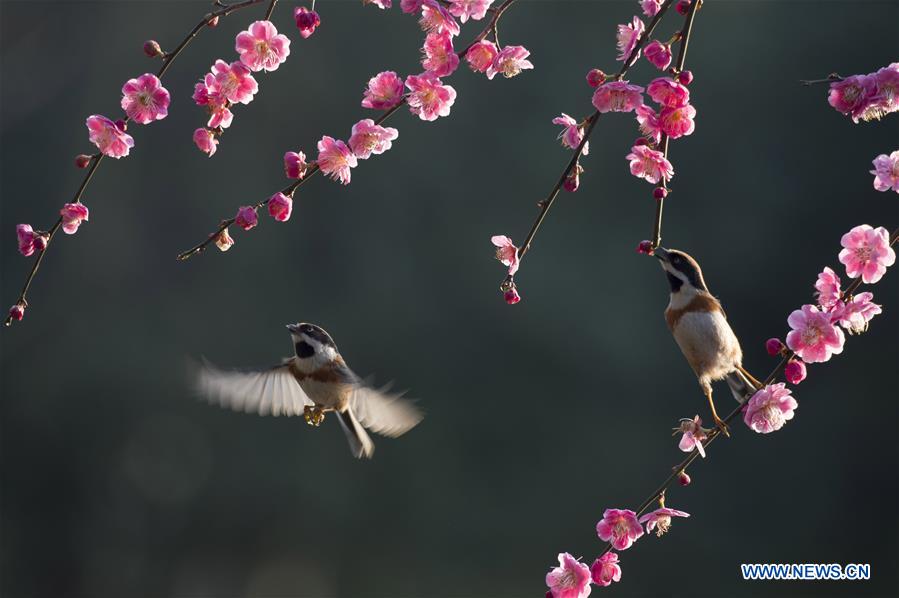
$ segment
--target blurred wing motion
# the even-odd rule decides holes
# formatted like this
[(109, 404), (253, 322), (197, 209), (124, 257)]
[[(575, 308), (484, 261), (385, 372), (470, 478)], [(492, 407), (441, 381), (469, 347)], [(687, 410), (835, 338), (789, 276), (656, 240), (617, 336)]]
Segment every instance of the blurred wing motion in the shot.
[(313, 406), (312, 402), (303, 391), (291, 372), (289, 364), (284, 364), (260, 371), (222, 371), (205, 360), (194, 367), (195, 383), (197, 392), (210, 402), (238, 411), (277, 416), (291, 416), (303, 414), (305, 406)]
[(423, 418), (422, 412), (410, 402), (402, 398), (402, 393), (388, 393), (386, 387), (379, 390), (367, 386), (362, 383), (358, 383), (350, 398), (350, 408), (361, 425), (374, 432), (393, 438), (400, 436), (418, 424)]

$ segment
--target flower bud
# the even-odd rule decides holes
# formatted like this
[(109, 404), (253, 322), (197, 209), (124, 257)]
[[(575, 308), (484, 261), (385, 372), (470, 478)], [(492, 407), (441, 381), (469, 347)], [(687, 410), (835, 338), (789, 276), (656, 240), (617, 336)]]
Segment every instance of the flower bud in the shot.
[(685, 70), (678, 74), (678, 82), (685, 86), (689, 85), (693, 79), (693, 73), (689, 70)]
[(602, 70), (593, 68), (587, 74), (586, 79), (591, 88), (596, 88), (600, 86), (600, 85), (604, 83), (607, 77), (605, 73)]
[(676, 6), (676, 11), (681, 15), (685, 16), (688, 12), (691, 4), (691, 0), (679, 0)]
[(149, 40), (144, 43), (143, 47), (143, 51), (145, 55), (151, 58), (157, 57), (163, 54), (162, 50), (158, 42), (154, 40)]
[(219, 22), (219, 16), (217, 15), (215, 16), (214, 16), (209, 20), (206, 23), (208, 27), (217, 27), (217, 26)]
[(784, 375), (788, 382), (792, 384), (797, 385), (805, 379), (807, 375), (807, 371), (805, 363), (801, 360), (791, 359), (787, 364), (784, 370)]
[(87, 167), (90, 163), (92, 159), (92, 156), (83, 154), (81, 154), (75, 157), (75, 164), (77, 168), (82, 169)]
[(678, 481), (681, 486), (686, 486), (691, 483), (691, 479), (689, 475), (682, 469), (678, 474)]
[(784, 349), (784, 345), (780, 339), (776, 338), (770, 338), (766, 341), (765, 346), (766, 350), (769, 355), (774, 356), (780, 354)]
[(643, 137), (638, 137), (634, 142), (634, 146), (639, 146), (648, 145), (648, 141), (647, 139)]
[(25, 310), (25, 305), (20, 302), (11, 307), (9, 311), (9, 317), (11, 320), (20, 321), (23, 319)]
[(668, 196), (668, 189), (660, 186), (653, 189), (653, 197), (657, 200), (661, 200)]
[(115, 121), (115, 125), (118, 130), (122, 132), (128, 131), (127, 130), (127, 123), (128, 122), (123, 119), (118, 119), (120, 120)]
[(648, 240), (642, 240), (638, 245), (637, 249), (637, 253), (652, 256), (654, 253), (654, 249), (652, 243)]
[(235, 224), (236, 224), (245, 230), (249, 230), (256, 226), (258, 222), (258, 216), (255, 208), (251, 206), (241, 206), (235, 218)]
[(231, 248), (234, 243), (233, 237), (230, 237), (229, 232), (227, 228), (226, 228), (216, 235), (214, 241), (218, 249), (224, 252)]
[(517, 304), (521, 299), (516, 287), (514, 285), (504, 292), (504, 299), (508, 305), (512, 305)]

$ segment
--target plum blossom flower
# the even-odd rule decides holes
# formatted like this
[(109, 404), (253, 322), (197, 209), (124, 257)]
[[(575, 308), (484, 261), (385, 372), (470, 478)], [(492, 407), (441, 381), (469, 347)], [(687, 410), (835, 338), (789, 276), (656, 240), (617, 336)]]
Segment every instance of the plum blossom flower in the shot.
[(390, 149), (393, 141), (399, 136), (396, 128), (377, 126), (372, 119), (363, 119), (353, 125), (351, 136), (348, 141), (348, 145), (358, 159), (367, 159), (373, 154), (381, 154)]
[(303, 7), (296, 7), (294, 10), (294, 20), (302, 38), (306, 39), (312, 35), (317, 27), (321, 24), (321, 19), (317, 12)]
[(522, 46), (506, 46), (500, 50), (490, 66), (486, 70), (486, 75), (491, 81), (497, 73), (502, 73), (505, 78), (510, 78), (519, 74), (522, 70), (533, 69), (534, 67), (532, 63), (525, 59), (531, 54), (528, 50)]
[(471, 70), (475, 72), (485, 72), (492, 64), (498, 54), (498, 49), (492, 41), (482, 40), (473, 44), (466, 53), (465, 58)]
[(646, 145), (634, 145), (626, 158), (630, 163), (630, 173), (638, 178), (642, 178), (653, 184), (657, 184), (662, 180), (668, 181), (673, 177), (674, 173), (673, 167), (661, 151), (651, 149)]
[(217, 148), (218, 142), (213, 131), (203, 128), (199, 128), (194, 131), (193, 140), (196, 146), (210, 157), (216, 152)]
[(317, 163), (323, 174), (330, 175), (332, 180), (340, 181), (344, 185), (349, 184), (351, 177), (351, 168), (358, 166), (356, 157), (346, 144), (329, 136), (324, 136), (317, 144), (319, 152)]
[(667, 69), (670, 65), (672, 61), (672, 54), (670, 46), (662, 43), (655, 39), (645, 46), (643, 51), (646, 59), (658, 69), (663, 70)]
[(688, 104), (681, 107), (664, 107), (661, 111), (658, 119), (660, 131), (673, 139), (692, 134), (695, 128), (694, 118), (696, 114), (695, 108), (692, 105)]
[(230, 110), (231, 103), (225, 96), (220, 83), (215, 74), (210, 73), (204, 76), (204, 80), (196, 84), (193, 99), (197, 105), (205, 106), (210, 116), (207, 126), (211, 128), (228, 128), (233, 121), (233, 114)]
[(508, 274), (511, 276), (516, 273), (520, 265), (519, 250), (508, 236), (500, 235), (496, 235), (491, 237), (491, 241), (497, 248), (495, 256), (502, 264), (508, 267)]
[(834, 321), (836, 321), (851, 334), (857, 334), (866, 331), (869, 321), (876, 315), (880, 314), (882, 310), (881, 306), (872, 302), (873, 298), (873, 293), (869, 292), (864, 292), (853, 296), (851, 300), (844, 303), (840, 302), (836, 305), (831, 314)]
[(456, 70), (459, 64), (459, 58), (453, 48), (452, 37), (447, 33), (432, 33), (427, 34), (422, 51), (423, 55), (422, 66), (428, 71), (439, 77), (445, 76), (449, 75)]
[(842, 298), (841, 282), (839, 277), (830, 267), (825, 267), (821, 273), (819, 273), (815, 286), (818, 305), (826, 310), (834, 306)]
[(662, 507), (640, 517), (639, 523), (645, 524), (647, 533), (652, 533), (654, 529), (657, 537), (661, 537), (670, 529), (672, 517), (690, 517), (688, 513), (674, 509)]
[(796, 385), (803, 381), (807, 376), (807, 369), (805, 364), (802, 360), (791, 359), (786, 365), (784, 369), (784, 376), (786, 380), (792, 384)]
[(857, 226), (852, 229), (841, 238), (841, 244), (844, 248), (839, 255), (839, 261), (845, 265), (847, 274), (851, 278), (861, 276), (864, 283), (871, 284), (878, 282), (884, 274), (887, 268), (895, 263), (895, 252), (890, 245), (889, 233), (885, 228), (879, 227), (875, 229), (866, 224)]
[(788, 318), (788, 323), (792, 329), (786, 337), (786, 345), (807, 363), (827, 362), (833, 354), (841, 354), (845, 340), (843, 332), (831, 322), (830, 315), (819, 310), (817, 306), (806, 304), (799, 310), (793, 311)]
[(229, 64), (222, 60), (216, 60), (211, 71), (216, 83), (210, 88), (207, 84), (207, 90), (212, 93), (217, 93), (230, 102), (237, 102), (245, 105), (251, 102), (258, 90), (258, 83), (252, 75), (250, 69), (241, 62), (236, 61)]
[(217, 247), (220, 251), (224, 252), (231, 248), (234, 244), (234, 240), (230, 235), (227, 227), (224, 229), (215, 236), (214, 242)]
[(462, 23), (466, 23), (468, 19), (479, 20), (484, 18), (488, 9), (494, 0), (450, 0), (449, 13), (459, 18)]
[(388, 9), (392, 7), (392, 0), (363, 0), (363, 4), (373, 4), (382, 9)]
[(401, 0), (400, 4), (402, 12), (409, 14), (417, 12), (422, 9), (423, 0)]
[(255, 227), (258, 223), (258, 218), (256, 208), (252, 206), (241, 206), (235, 218), (235, 224), (239, 226), (245, 230), (249, 230)]
[[(554, 118), (551, 123), (564, 127), (559, 136), (562, 141), (562, 145), (574, 150), (579, 146), (583, 139), (584, 134), (578, 122), (573, 117), (561, 112), (561, 116)], [(582, 155), (588, 155), (589, 142), (584, 144)]]
[(689, 475), (684, 470), (678, 471), (678, 481), (681, 486), (687, 486), (691, 484), (691, 479)]
[(518, 292), (516, 287), (514, 285), (504, 292), (504, 299), (507, 304), (512, 305), (519, 303), (521, 301), (521, 297)]
[(124, 131), (124, 127), (102, 115), (93, 115), (87, 118), (86, 123), (89, 133), (89, 140), (96, 145), (102, 154), (117, 159), (128, 156), (131, 148), (135, 145), (133, 138)]
[(613, 81), (602, 84), (597, 88), (592, 98), (593, 105), (600, 113), (615, 112), (631, 112), (643, 104), (643, 87), (630, 84), (626, 81)]
[(404, 90), (403, 81), (394, 71), (384, 71), (375, 76), (370, 79), (362, 101), (362, 106), (366, 108), (385, 110), (392, 108), (401, 102)]
[(305, 160), (305, 154), (302, 152), (293, 152), (289, 151), (284, 154), (284, 163), (285, 173), (288, 178), (295, 179), (302, 179), (305, 175), (308, 165)]
[(24, 256), (28, 257), (36, 251), (40, 252), (45, 249), (49, 240), (49, 235), (46, 233), (34, 231), (30, 225), (26, 224), (17, 224), (16, 229), (19, 252)]
[(781, 429), (786, 422), (794, 417), (794, 412), (798, 407), (798, 402), (794, 399), (784, 383), (775, 383), (758, 390), (743, 408), (745, 424), (758, 433), (766, 434)]
[[(574, 168), (570, 171), (563, 182), (563, 188), (569, 192), (576, 192), (579, 187), (579, 176), (584, 172), (584, 168), (580, 165), (579, 161), (577, 161)], [(586, 149), (588, 144), (584, 144)]]
[(274, 71), (286, 60), (290, 52), (290, 39), (284, 35), (278, 33), (274, 24), (267, 20), (253, 22), (248, 29), (238, 34), (235, 41), (235, 49), (240, 54), (240, 59), (251, 71), (256, 72), (261, 70)]
[(619, 582), (621, 578), (621, 569), (618, 563), (618, 555), (614, 552), (610, 551), (597, 558), (591, 567), (591, 577), (593, 582), (599, 586), (604, 587), (610, 586), (612, 582)]
[(685, 86), (669, 77), (661, 77), (655, 79), (648, 85), (647, 90), (648, 95), (657, 103), (663, 106), (676, 108), (685, 106), (689, 103), (690, 95), (689, 89)]
[(418, 115), (421, 120), (428, 121), (433, 121), (442, 116), (448, 116), (456, 97), (456, 90), (451, 86), (443, 84), (440, 78), (429, 72), (425, 72), (418, 76), (410, 75), (406, 78), (405, 85), (410, 91), (407, 102), (412, 113)]
[(594, 68), (587, 72), (586, 79), (589, 86), (594, 89), (600, 86), (606, 81), (607, 77), (605, 73), (601, 70), (597, 68)]
[(840, 113), (849, 114), (854, 122), (858, 123), (859, 119), (876, 93), (876, 79), (869, 75), (854, 75), (830, 84), (828, 103)]
[(614, 548), (620, 551), (628, 548), (643, 535), (643, 530), (633, 510), (605, 509), (603, 519), (598, 522), (596, 528), (599, 538), (604, 541), (611, 541)]
[(421, 16), (419, 23), (423, 31), (441, 33), (445, 31), (451, 36), (459, 35), (460, 31), (460, 27), (451, 13), (436, 0), (423, 0), (421, 7)]
[(695, 448), (701, 457), (705, 458), (705, 451), (703, 442), (708, 439), (707, 435), (710, 430), (703, 428), (701, 419), (697, 414), (692, 420), (685, 418), (681, 420), (679, 427), (674, 429), (675, 434), (679, 432), (683, 434), (678, 446), (681, 451), (690, 453)]
[(8, 313), (9, 317), (10, 318), (15, 321), (21, 321), (24, 316), (26, 305), (20, 302), (11, 307)]
[(156, 75), (148, 73), (135, 79), (131, 79), (126, 82), (122, 89), (123, 96), (121, 102), (121, 107), (131, 119), (140, 124), (147, 124), (156, 120), (160, 120), (166, 117), (170, 100), (170, 95)]
[(291, 215), (293, 202), (292, 198), (282, 193), (278, 192), (271, 197), (268, 202), (268, 209), (269, 213), (276, 221), (283, 222), (288, 220)]
[(660, 143), (662, 131), (660, 127), (659, 116), (650, 106), (644, 104), (636, 108), (635, 113), (641, 134), (649, 140), (656, 144)]
[(780, 339), (776, 338), (769, 338), (765, 344), (766, 351), (769, 355), (774, 356), (779, 354), (783, 352), (785, 346)]
[(558, 554), (559, 566), (552, 569), (546, 576), (545, 581), (552, 598), (587, 598), (591, 593), (590, 581), (591, 577), (590, 570), (585, 564), (581, 563), (567, 552)]
[(888, 65), (878, 70), (874, 75), (876, 87), (877, 91), (871, 102), (874, 108), (869, 108), (871, 118), (879, 118), (885, 114), (899, 110), (899, 62)]
[(648, 17), (652, 17), (656, 15), (659, 11), (661, 7), (662, 0), (640, 0), (640, 5), (644, 15)]
[[(636, 48), (645, 29), (644, 23), (635, 15), (630, 24), (619, 24), (617, 27), (617, 48), (619, 53), (616, 60), (621, 61), (628, 60), (631, 54)], [(638, 49), (634, 56), (634, 60), (638, 59), (640, 55), (640, 51)]]
[(873, 185), (876, 190), (883, 192), (891, 190), (899, 193), (899, 150), (895, 150), (890, 155), (882, 154), (876, 157), (873, 161), (874, 169), (870, 173), (875, 175)]
[(62, 228), (65, 234), (71, 235), (76, 233), (81, 223), (89, 220), (89, 210), (84, 204), (80, 202), (74, 203), (66, 203), (60, 212), (62, 220)]

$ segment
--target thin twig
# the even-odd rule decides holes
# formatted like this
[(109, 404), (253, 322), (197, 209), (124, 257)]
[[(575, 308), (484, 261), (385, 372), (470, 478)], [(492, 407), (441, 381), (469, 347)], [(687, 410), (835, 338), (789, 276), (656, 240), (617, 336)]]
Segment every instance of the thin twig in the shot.
[(270, 0), (270, 3), (267, 9), (263, 20), (269, 21), (272, 15), (278, 0)]
[(800, 81), (803, 85), (808, 86), (825, 83), (831, 83), (836, 81), (840, 81), (845, 78), (836, 73), (830, 73), (826, 78), (814, 80), (802, 80)]

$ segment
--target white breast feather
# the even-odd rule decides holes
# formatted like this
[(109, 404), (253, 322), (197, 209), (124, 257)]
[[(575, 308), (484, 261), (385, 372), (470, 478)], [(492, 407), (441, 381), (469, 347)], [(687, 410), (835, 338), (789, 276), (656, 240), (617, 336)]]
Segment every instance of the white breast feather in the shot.
[(737, 365), (741, 364), (742, 356), (738, 340), (722, 313), (717, 312), (690, 312), (682, 315), (673, 333), (676, 341), (695, 369), (696, 363), (701, 364), (709, 379), (716, 380), (723, 378), (726, 374), (734, 370)]

